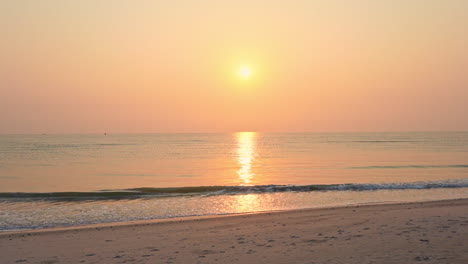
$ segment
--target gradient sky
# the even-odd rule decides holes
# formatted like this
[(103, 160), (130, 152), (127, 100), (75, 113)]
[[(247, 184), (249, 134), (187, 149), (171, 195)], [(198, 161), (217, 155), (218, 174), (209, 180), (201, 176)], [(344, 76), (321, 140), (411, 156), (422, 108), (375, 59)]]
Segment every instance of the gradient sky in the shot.
[[(90, 0), (0, 0), (0, 133), (81, 133), (269, 131), (367, 131), (468, 130), (468, 1), (464, 0), (301, 0), (284, 1), (264, 0), (209, 1), (198, 0), (156, 1)], [(252, 72), (251, 79), (240, 79), (237, 73), (241, 65), (250, 65)]]

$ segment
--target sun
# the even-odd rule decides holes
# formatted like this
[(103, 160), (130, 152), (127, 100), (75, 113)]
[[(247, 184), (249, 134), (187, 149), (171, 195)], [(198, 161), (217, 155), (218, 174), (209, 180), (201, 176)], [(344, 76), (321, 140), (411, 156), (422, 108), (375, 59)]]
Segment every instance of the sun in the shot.
[(248, 66), (241, 66), (239, 69), (238, 73), (240, 77), (240, 78), (245, 79), (249, 79), (251, 77), (252, 73), (252, 69)]

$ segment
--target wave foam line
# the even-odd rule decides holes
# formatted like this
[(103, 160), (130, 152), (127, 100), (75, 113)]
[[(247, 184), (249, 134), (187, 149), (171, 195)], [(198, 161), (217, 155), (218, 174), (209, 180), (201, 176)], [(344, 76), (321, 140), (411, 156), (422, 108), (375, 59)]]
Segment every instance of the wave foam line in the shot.
[(92, 192), (62, 192), (40, 193), (0, 193), (0, 201), (6, 202), (11, 199), (33, 199), (56, 200), (66, 201), (87, 200), (93, 200), (130, 199), (188, 196), (229, 195), (259, 193), (292, 192), (332, 191), (364, 191), (387, 190), (417, 190), (428, 189), (451, 188), (468, 188), (468, 179), (460, 179), (456, 180), (437, 181), (427, 182), (391, 183), (336, 184), (322, 185), (269, 185), (247, 186), (211, 186), (189, 187), (159, 188), (154, 188), (148, 187), (119, 190), (108, 190)]

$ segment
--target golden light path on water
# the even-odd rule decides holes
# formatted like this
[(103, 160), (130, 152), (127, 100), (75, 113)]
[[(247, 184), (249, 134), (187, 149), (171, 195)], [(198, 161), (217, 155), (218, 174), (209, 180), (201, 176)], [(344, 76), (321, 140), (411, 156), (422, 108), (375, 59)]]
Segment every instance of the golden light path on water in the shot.
[(252, 178), (256, 175), (252, 171), (252, 164), (255, 158), (255, 150), (256, 132), (239, 132), (237, 135), (238, 148), (237, 149), (237, 160), (240, 167), (238, 171), (237, 171), (241, 185), (251, 185)]

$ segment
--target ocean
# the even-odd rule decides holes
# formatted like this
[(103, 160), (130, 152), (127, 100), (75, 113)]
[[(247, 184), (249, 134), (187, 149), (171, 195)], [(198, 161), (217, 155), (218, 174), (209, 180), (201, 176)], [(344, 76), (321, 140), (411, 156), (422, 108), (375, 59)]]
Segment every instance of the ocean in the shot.
[(53, 135), (0, 135), (0, 231), (5, 231), (73, 226), (93, 224), (193, 216), (218, 215), (376, 203), (421, 201), (468, 198), (468, 132), (343, 133), (274, 133), (240, 132), (219, 134), (111, 134)]

